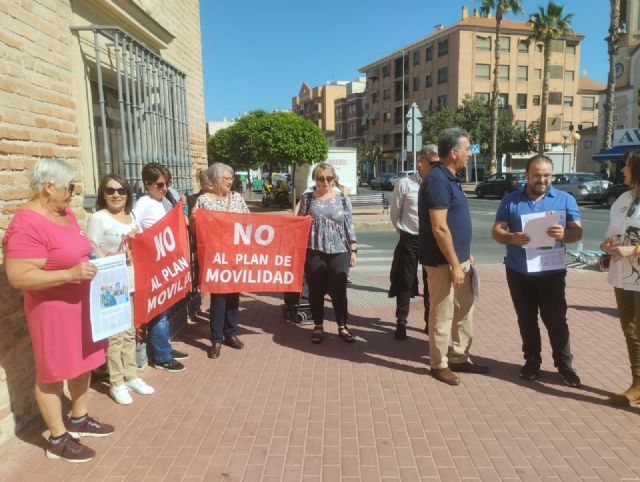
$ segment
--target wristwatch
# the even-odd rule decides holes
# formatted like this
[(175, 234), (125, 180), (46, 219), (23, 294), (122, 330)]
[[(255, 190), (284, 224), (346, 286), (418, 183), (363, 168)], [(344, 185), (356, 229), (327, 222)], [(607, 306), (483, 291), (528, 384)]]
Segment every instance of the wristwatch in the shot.
[(357, 253), (358, 252), (357, 248), (355, 248), (351, 249), (352, 254), (353, 253)]

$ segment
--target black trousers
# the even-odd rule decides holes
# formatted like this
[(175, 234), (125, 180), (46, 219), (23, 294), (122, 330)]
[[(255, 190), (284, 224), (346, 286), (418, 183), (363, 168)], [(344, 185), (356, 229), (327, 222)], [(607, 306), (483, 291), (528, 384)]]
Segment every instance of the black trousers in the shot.
[[(417, 273), (418, 265), (418, 246), (419, 248), (418, 236), (401, 231), (399, 240), (394, 251), (394, 255), (391, 268), (390, 277), (391, 285), (389, 291), (389, 297), (396, 297), (396, 314), (397, 322), (406, 326), (410, 306), (411, 298), (419, 294)], [(430, 304), (428, 290), (427, 274), (425, 270), (421, 268), (424, 288), (423, 300), (424, 304), (424, 312), (423, 319), (427, 324)]]
[(309, 288), (309, 301), (313, 319), (316, 325), (324, 323), (324, 296), (328, 293), (331, 298), (337, 324), (342, 325), (346, 324), (348, 316), (347, 303), (347, 280), (350, 258), (350, 252), (332, 254), (311, 250), (307, 250), (305, 269), (305, 274)]
[(572, 357), (570, 349), (570, 336), (566, 318), (567, 306), (565, 295), (565, 284), (566, 272), (537, 276), (525, 275), (507, 268), (506, 275), (511, 296), (516, 313), (522, 341), (522, 348), (525, 360), (534, 362), (541, 363), (541, 337), (538, 322), (538, 311), (547, 330), (551, 345), (555, 367), (567, 366), (571, 367)]

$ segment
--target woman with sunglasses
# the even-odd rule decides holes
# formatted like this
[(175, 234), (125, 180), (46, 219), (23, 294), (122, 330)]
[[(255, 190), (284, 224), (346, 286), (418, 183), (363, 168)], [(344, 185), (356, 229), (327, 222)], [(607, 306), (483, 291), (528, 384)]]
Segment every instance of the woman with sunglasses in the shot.
[(324, 297), (327, 292), (331, 297), (338, 329), (339, 336), (348, 343), (354, 343), (355, 337), (350, 333), (347, 323), (348, 314), (347, 303), (347, 283), (348, 269), (356, 265), (356, 235), (352, 220), (351, 204), (348, 198), (335, 189), (334, 182), (336, 175), (333, 166), (327, 163), (316, 164), (311, 176), (315, 183), (314, 191), (306, 192), (302, 197), (298, 212), (299, 216), (311, 215), (312, 219), (305, 269), (305, 274), (309, 287), (309, 298), (314, 325), (312, 343), (320, 343), (323, 337), (324, 305)]
[[(132, 214), (133, 197), (131, 188), (128, 182), (117, 174), (108, 174), (102, 180), (98, 189), (95, 207), (96, 211), (89, 219), (87, 225), (87, 234), (92, 243), (99, 247), (103, 255), (107, 256), (122, 252), (126, 253), (130, 271), (129, 282), (129, 292), (133, 294), (134, 286), (133, 267), (130, 262), (129, 237), (135, 234), (139, 228)], [(136, 355), (136, 330), (133, 326), (128, 330), (110, 337), (108, 342), (107, 363), (109, 373), (110, 391), (111, 396), (117, 403), (127, 405), (133, 402), (130, 391), (145, 395), (151, 395), (156, 391), (137, 376)]]
[(626, 153), (624, 166), (622, 170), (625, 184), (632, 188), (624, 193), (615, 201), (610, 210), (610, 221), (605, 240), (601, 243), (601, 249), (611, 255), (611, 262), (609, 268), (608, 280), (613, 287), (622, 330), (626, 341), (632, 377), (632, 384), (625, 392), (612, 395), (611, 400), (615, 405), (628, 406), (640, 403), (640, 275), (640, 195), (640, 150)]
[[(31, 337), (36, 370), (35, 399), (49, 431), (49, 441), (45, 456), (77, 463), (92, 460), (96, 451), (79, 442), (78, 437), (104, 437), (114, 432), (113, 426), (99, 422), (88, 414), (88, 392), (92, 370), (105, 363), (106, 341), (93, 342), (91, 334), (89, 300), (90, 280), (96, 275), (96, 267), (88, 261), (93, 247), (82, 231), (69, 205), (74, 191), (74, 171), (70, 165), (60, 159), (42, 159), (36, 163), (30, 182), (34, 195), (15, 214), (3, 238), (6, 275), (12, 286), (24, 291), (24, 308)], [(68, 422), (63, 419), (61, 396), (65, 379), (71, 399), (71, 413)]]

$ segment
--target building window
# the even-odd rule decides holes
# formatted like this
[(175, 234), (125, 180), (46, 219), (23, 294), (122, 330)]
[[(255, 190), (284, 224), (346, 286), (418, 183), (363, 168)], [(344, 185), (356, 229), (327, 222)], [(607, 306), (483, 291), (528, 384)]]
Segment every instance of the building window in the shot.
[(536, 80), (541, 80), (542, 74), (542, 70), (540, 69), (534, 69), (533, 71), (534, 73), (533, 78)]
[(544, 45), (540, 43), (538, 44), (536, 44), (536, 52), (539, 53), (543, 53), (544, 51)]
[(573, 44), (567, 43), (566, 48), (566, 55), (575, 55), (576, 53), (576, 44)]
[(517, 80), (520, 81), (527, 81), (528, 79), (528, 66), (520, 66), (520, 64), (517, 68)]
[(567, 107), (573, 107), (573, 96), (564, 96), (563, 103), (564, 106)]
[(571, 70), (566, 70), (564, 74), (565, 81), (569, 82), (573, 82), (575, 79), (575, 71)]
[(431, 45), (430, 46), (426, 48), (425, 54), (425, 58), (426, 62), (432, 61), (433, 54)]
[[(402, 100), (402, 81), (396, 81), (395, 84), (395, 92), (394, 101), (398, 101)], [(408, 82), (404, 82), (404, 91), (405, 95), (408, 94)]]
[(587, 129), (593, 127), (593, 122), (582, 122), (580, 125), (582, 129)]
[[(397, 78), (402, 77), (403, 73), (403, 57), (400, 57), (394, 60), (394, 74), (395, 78)], [(405, 55), (404, 59), (405, 59), (404, 65), (405, 63), (405, 68), (404, 72), (406, 73), (408, 69), (406, 64), (408, 60), (408, 59)]]
[(446, 107), (447, 105), (447, 95), (442, 95), (437, 97), (437, 106), (440, 107)]
[(489, 93), (479, 92), (475, 94), (475, 98), (477, 99), (484, 104), (489, 104), (490, 100), (490, 95)]
[(552, 79), (562, 79), (563, 77), (563, 66), (561, 65), (550, 65), (549, 68), (549, 78)]
[(540, 95), (533, 95), (532, 98), (532, 104), (536, 106), (540, 106), (541, 102), (541, 100)]
[(383, 145), (388, 145), (389, 143), (389, 134), (383, 134)]
[(527, 107), (527, 94), (518, 93), (517, 96), (517, 100), (516, 105), (517, 103), (517, 109), (526, 109)]
[(432, 87), (432, 76), (431, 74), (427, 74), (426, 76), (425, 83), (425, 87), (428, 88)]
[(501, 108), (507, 108), (509, 105), (509, 95), (505, 93), (501, 93), (500, 95), (499, 93), (498, 103), (498, 107)]
[(549, 105), (562, 105), (562, 103), (563, 97), (561, 92), (549, 92)]
[(508, 81), (509, 79), (509, 65), (499, 65), (498, 74), (499, 72), (499, 80), (504, 81)]
[(567, 122), (563, 122), (562, 125), (562, 129), (563, 133), (568, 134), (571, 132), (572, 124), (573, 123), (569, 121)]
[(514, 127), (519, 130), (523, 132), (526, 128), (526, 122), (521, 120), (518, 120), (514, 122)]
[(488, 64), (476, 64), (475, 69), (475, 76), (477, 80), (489, 80), (490, 78), (490, 65)]
[(487, 51), (491, 51), (491, 37), (479, 36), (479, 34), (476, 38), (476, 51), (480, 52)]
[(499, 51), (502, 52), (509, 52), (510, 50), (510, 37), (502, 36), (501, 35), (499, 42)]
[(415, 51), (414, 53), (413, 51), (413, 66), (416, 66), (420, 64), (420, 53), (419, 51)]
[(389, 89), (384, 89), (383, 92), (383, 100), (387, 100), (390, 99), (390, 93)]
[(551, 46), (551, 52), (557, 52), (562, 53), (564, 50), (564, 41), (560, 39), (551, 39), (550, 48)]
[(443, 84), (448, 82), (448, 67), (445, 67), (438, 69), (438, 85)]
[(395, 108), (394, 115), (394, 124), (396, 125), (400, 125), (403, 123), (403, 119), (402, 106), (399, 106)]
[(528, 41), (525, 39), (520, 39), (518, 42), (518, 52), (521, 53), (528, 53), (529, 48)]
[(419, 89), (419, 77), (415, 76), (417, 77), (413, 77), (413, 91), (418, 91)]
[[(373, 92), (371, 96), (371, 103), (374, 104), (378, 102), (378, 94), (377, 92)], [(349, 108), (350, 111), (353, 109), (350, 109), (353, 107), (355, 111), (355, 106), (351, 106)], [(351, 114), (352, 112), (349, 113)]]
[(402, 133), (394, 133), (393, 142), (394, 149), (395, 148), (400, 148), (402, 144)]
[(390, 74), (390, 66), (388, 65), (384, 65), (382, 68), (383, 79), (384, 77), (388, 77)]
[(594, 111), (595, 109), (595, 97), (585, 96), (584, 97), (583, 95), (581, 104), (582, 106), (582, 111)]
[(391, 119), (391, 113), (388, 111), (387, 111), (383, 113), (383, 123), (386, 123), (390, 121)]
[(445, 40), (438, 42), (438, 57), (440, 57), (444, 56), (448, 54), (448, 39), (445, 39)]

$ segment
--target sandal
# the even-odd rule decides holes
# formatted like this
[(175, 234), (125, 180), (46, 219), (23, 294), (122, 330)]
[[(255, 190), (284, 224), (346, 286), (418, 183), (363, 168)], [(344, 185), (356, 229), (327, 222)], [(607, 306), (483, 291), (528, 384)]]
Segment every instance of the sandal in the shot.
[(355, 337), (350, 333), (348, 328), (346, 324), (344, 325), (340, 325), (338, 328), (338, 333), (341, 339), (342, 338), (345, 342), (350, 343), (354, 343), (355, 341)]
[(323, 335), (323, 326), (321, 325), (315, 325), (313, 329), (313, 332), (311, 338), (312, 343), (317, 344), (318, 344), (322, 341)]

